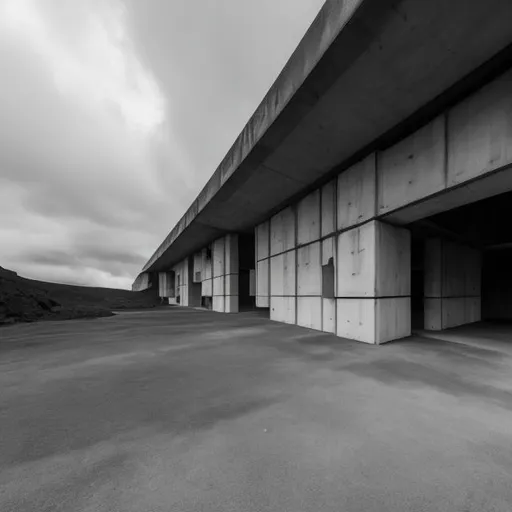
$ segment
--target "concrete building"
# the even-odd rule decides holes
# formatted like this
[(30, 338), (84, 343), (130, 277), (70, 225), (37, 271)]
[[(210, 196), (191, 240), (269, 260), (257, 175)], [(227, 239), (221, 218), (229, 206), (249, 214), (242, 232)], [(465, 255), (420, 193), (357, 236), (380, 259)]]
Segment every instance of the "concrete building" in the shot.
[(377, 344), (408, 336), (413, 328), (439, 330), (488, 318), (512, 318), (510, 199), (512, 195), (512, 8), (511, 0), (328, 0), (284, 69), (216, 171), (187, 212), (143, 268), (132, 288), (139, 290), (158, 285), (161, 296), (183, 306), (201, 306), (231, 314), (247, 308), (268, 308), (271, 319)]

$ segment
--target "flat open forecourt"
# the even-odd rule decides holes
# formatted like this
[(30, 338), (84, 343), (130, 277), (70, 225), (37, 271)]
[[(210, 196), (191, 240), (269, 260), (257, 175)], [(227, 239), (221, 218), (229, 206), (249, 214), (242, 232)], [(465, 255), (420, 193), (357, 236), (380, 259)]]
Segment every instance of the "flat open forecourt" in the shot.
[(111, 318), (10, 326), (0, 329), (0, 511), (146, 512), (249, 511), (297, 512), (512, 511), (512, 356), (509, 346), (511, 327), (479, 331), (480, 344), (418, 338), (376, 347), (270, 321), (255, 314), (228, 315), (182, 308), (119, 314)]

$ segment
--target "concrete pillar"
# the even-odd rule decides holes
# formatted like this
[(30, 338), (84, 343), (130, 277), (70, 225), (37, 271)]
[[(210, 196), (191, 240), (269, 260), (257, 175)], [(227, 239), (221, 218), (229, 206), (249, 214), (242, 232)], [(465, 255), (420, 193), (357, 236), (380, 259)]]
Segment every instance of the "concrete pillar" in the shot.
[(159, 295), (162, 298), (171, 298), (175, 296), (175, 292), (174, 271), (168, 272), (162, 272), (158, 273)]
[(424, 260), (425, 269), (424, 278), (424, 327), (428, 330), (439, 330), (475, 322), (481, 320), (481, 254), (478, 250), (438, 238), (426, 240)]
[(395, 227), (378, 221), (373, 221), (341, 233), (338, 237), (337, 248), (337, 281), (336, 285), (337, 317), (336, 327), (338, 336), (374, 344), (378, 344), (409, 336), (411, 332), (410, 287), (410, 233), (407, 229)]
[(231, 234), (216, 240), (213, 244), (212, 254), (213, 262), (213, 310), (219, 312), (234, 313), (239, 311), (238, 290), (239, 264), (238, 259), (238, 236), (235, 234)]

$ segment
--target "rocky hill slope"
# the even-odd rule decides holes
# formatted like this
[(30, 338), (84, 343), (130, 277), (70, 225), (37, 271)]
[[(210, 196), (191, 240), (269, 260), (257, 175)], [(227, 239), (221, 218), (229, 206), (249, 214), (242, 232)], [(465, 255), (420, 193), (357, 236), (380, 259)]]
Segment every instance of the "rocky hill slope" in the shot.
[(134, 292), (125, 290), (76, 286), (43, 282), (22, 278), (15, 273), (0, 267), (0, 325), (21, 322), (31, 322), (41, 320), (60, 320), (78, 318), (93, 318), (113, 315), (113, 310), (149, 308), (160, 305), (160, 300), (155, 291)]

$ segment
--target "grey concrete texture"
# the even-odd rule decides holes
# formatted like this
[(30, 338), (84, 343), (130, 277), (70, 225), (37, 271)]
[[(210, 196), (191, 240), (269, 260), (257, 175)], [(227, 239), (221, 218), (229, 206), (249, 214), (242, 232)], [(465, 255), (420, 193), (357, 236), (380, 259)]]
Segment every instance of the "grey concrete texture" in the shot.
[(378, 347), (340, 339), (330, 335), (273, 322), (249, 312), (234, 316), (181, 308), (125, 313), (111, 318), (13, 326), (0, 329), (0, 511), (5, 512), (46, 511), (107, 512), (287, 511), (291, 512), (510, 511), (512, 507), (512, 353), (505, 348), (512, 332), (510, 326), (478, 327), (480, 334), (468, 345), (460, 335), (455, 342), (416, 337)]

